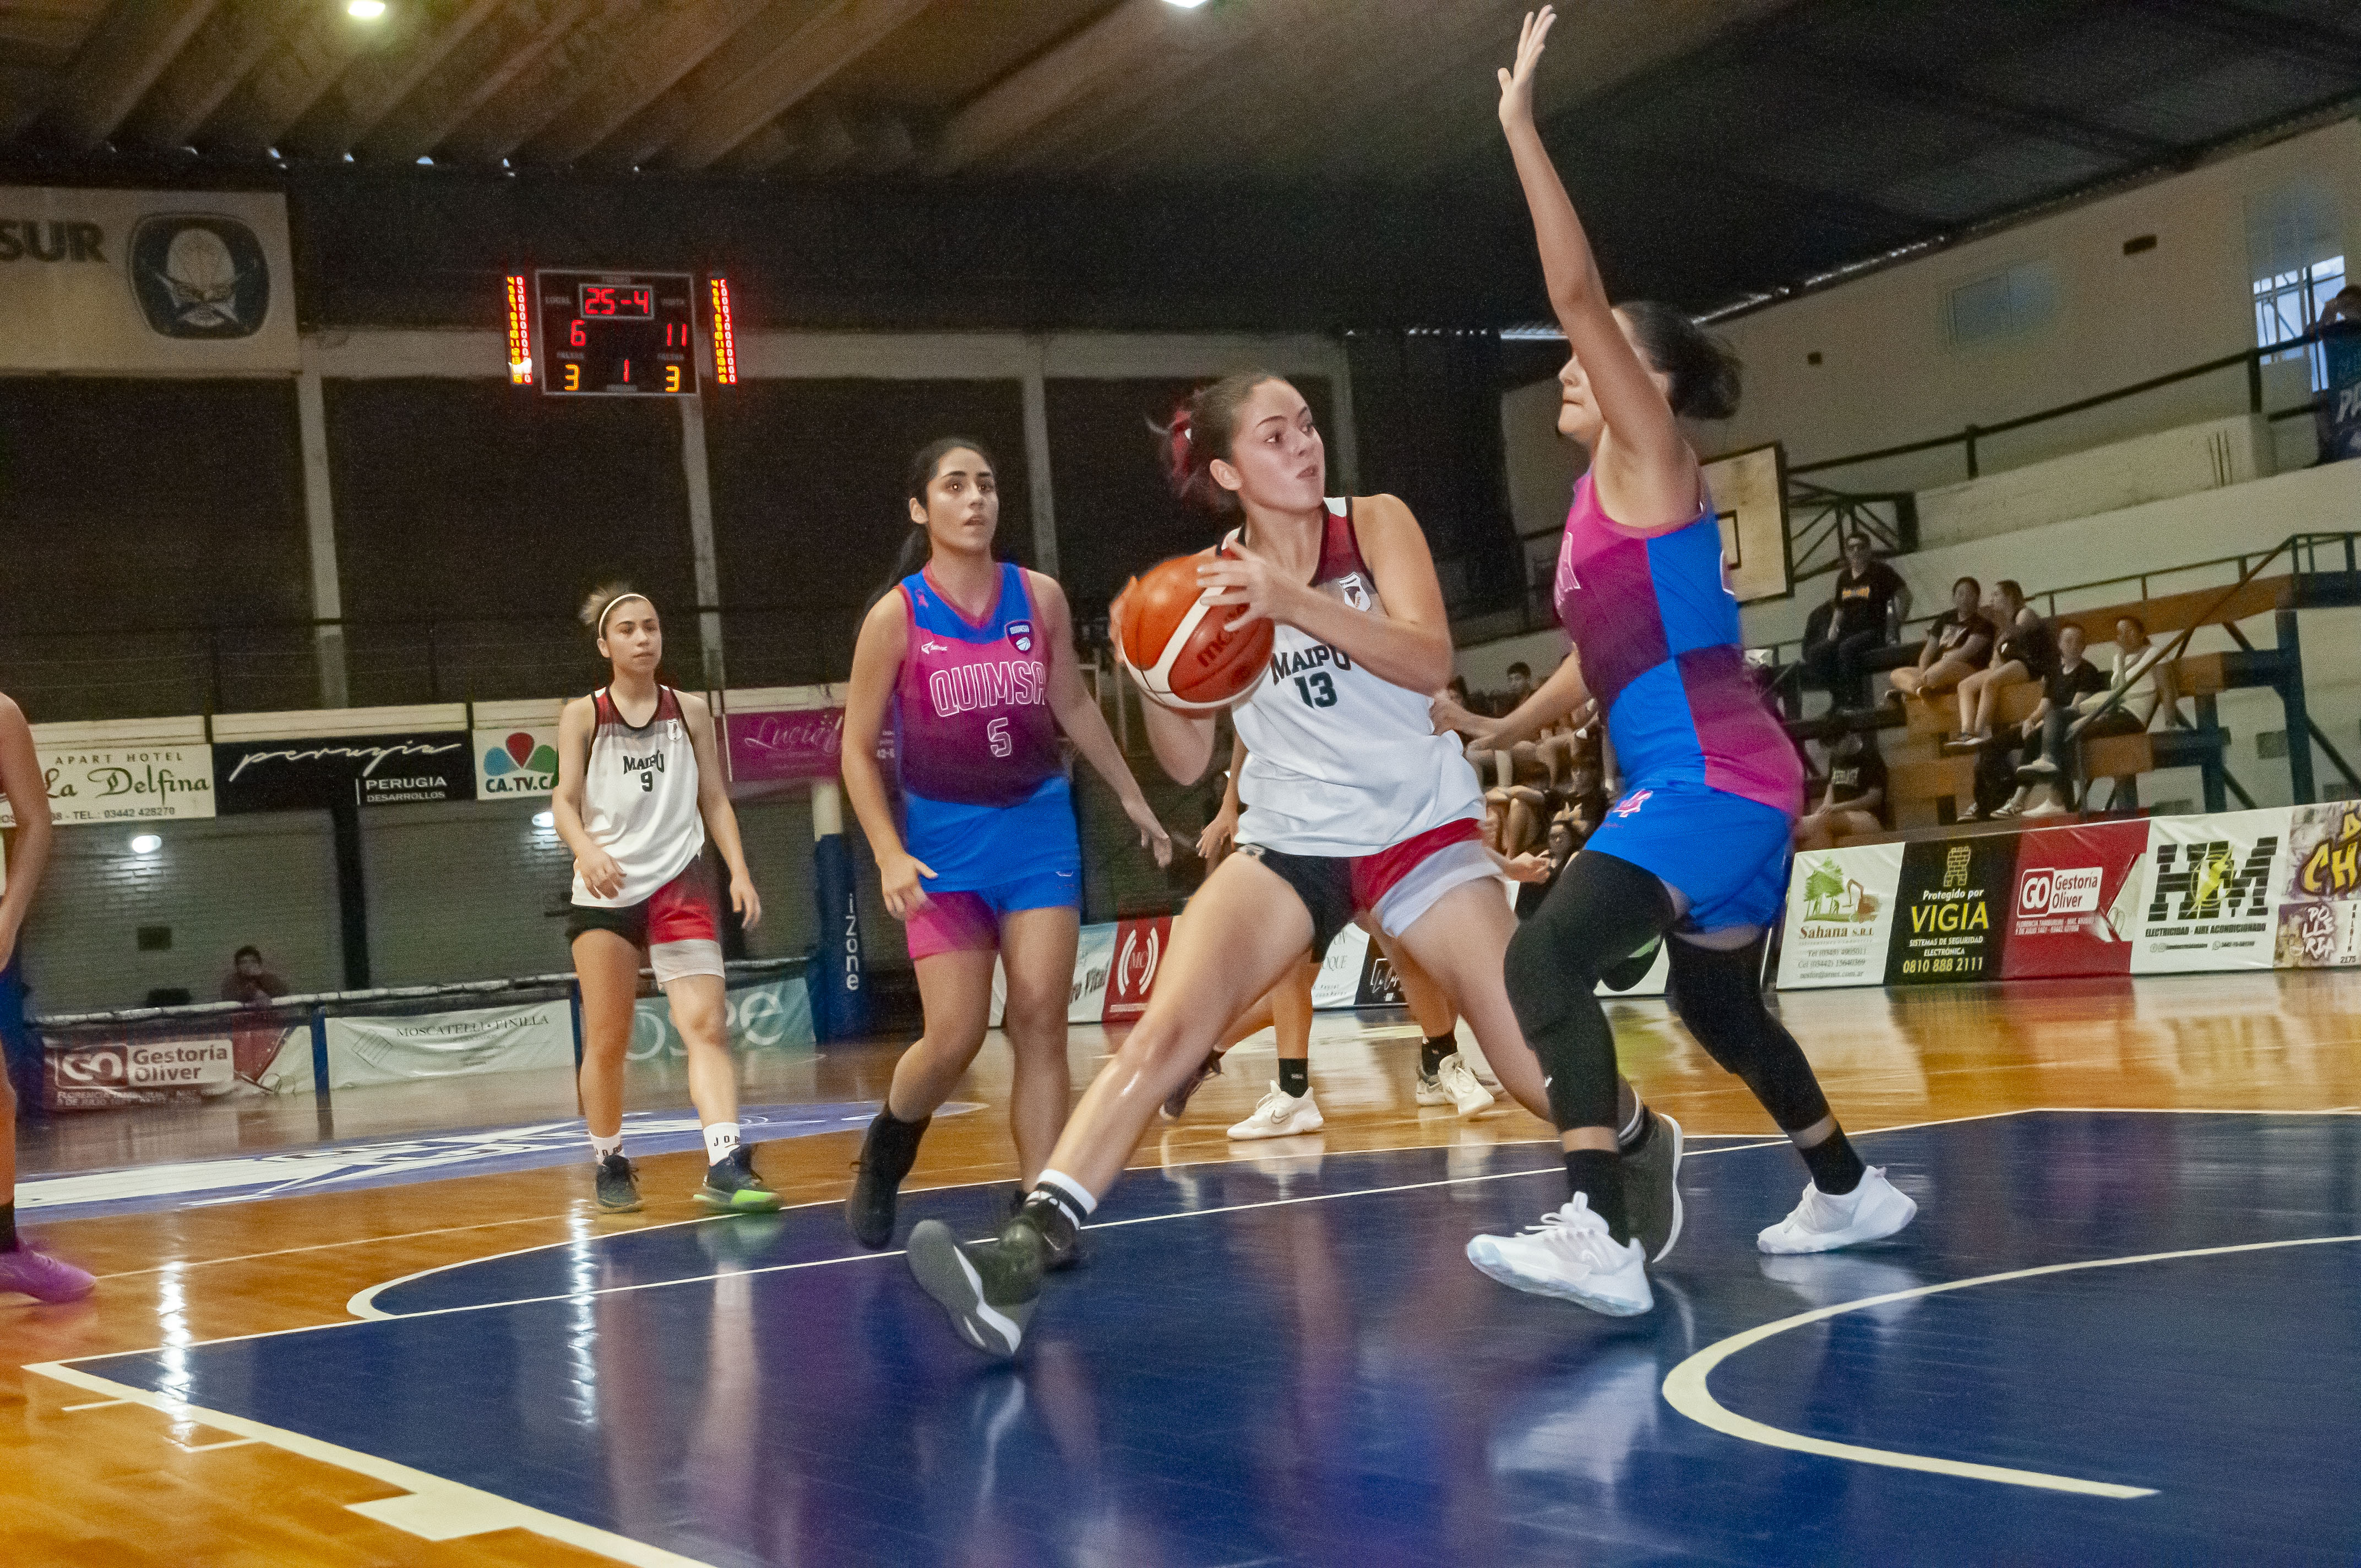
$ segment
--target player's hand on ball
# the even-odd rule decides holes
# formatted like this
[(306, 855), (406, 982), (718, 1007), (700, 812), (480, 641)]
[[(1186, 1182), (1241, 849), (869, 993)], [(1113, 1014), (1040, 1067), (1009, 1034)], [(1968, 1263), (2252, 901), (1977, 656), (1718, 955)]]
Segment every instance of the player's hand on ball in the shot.
[(1170, 834), (1158, 819), (1152, 808), (1143, 796), (1135, 796), (1123, 802), (1126, 816), (1139, 831), (1141, 846), (1151, 850), (1159, 868), (1169, 868), (1173, 859), (1174, 848)]
[(577, 857), (576, 871), (587, 890), (595, 897), (612, 898), (620, 894), (624, 879), (622, 870), (612, 857), (603, 850), (595, 850), (589, 855)]
[(1207, 603), (1217, 606), (1243, 606), (1245, 610), (1228, 621), (1225, 628), (1233, 630), (1260, 619), (1284, 622), (1301, 597), (1311, 591), (1278, 571), (1269, 562), (1251, 554), (1213, 556), (1198, 568), (1198, 579), (1211, 593)]
[(930, 901), (924, 890), (922, 879), (934, 879), (938, 873), (904, 850), (880, 859), (880, 872), (883, 899), (890, 914), (897, 918), (906, 920), (929, 906)]
[(732, 876), (730, 886), (730, 894), (732, 907), (742, 929), (752, 929), (760, 923), (763, 911), (762, 903), (750, 877)]

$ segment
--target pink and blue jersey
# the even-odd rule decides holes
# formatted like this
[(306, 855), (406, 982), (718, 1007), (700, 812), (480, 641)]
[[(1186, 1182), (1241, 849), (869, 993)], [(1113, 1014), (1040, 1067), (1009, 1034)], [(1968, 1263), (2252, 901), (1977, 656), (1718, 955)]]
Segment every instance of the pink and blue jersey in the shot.
[(1745, 671), (1741, 647), (1739, 606), (1726, 581), (1719, 528), (1708, 500), (1693, 521), (1668, 532), (1647, 535), (1614, 523), (1598, 505), (1591, 475), (1584, 474), (1576, 488), (1557, 568), (1554, 608), (1579, 653), (1584, 681), (1604, 713), (1628, 795), (1643, 789), (1699, 785), (1771, 806), (1792, 820), (1801, 809), (1804, 776), (1799, 756)]
[(1080, 862), (1070, 794), (1048, 692), (1049, 660), (1024, 568), (1003, 562), (994, 605), (983, 621), (971, 621), (947, 600), (924, 569), (898, 585), (907, 616), (906, 645), (895, 685), (894, 711), (895, 755), (905, 795), (905, 839), (910, 852), (938, 873), (928, 891), (983, 890), (1046, 870), (1068, 870)]

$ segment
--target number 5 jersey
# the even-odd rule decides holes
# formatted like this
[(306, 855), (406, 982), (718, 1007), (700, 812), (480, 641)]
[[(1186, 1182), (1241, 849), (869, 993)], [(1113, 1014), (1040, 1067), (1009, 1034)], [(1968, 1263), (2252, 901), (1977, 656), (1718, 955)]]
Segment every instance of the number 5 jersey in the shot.
[[(1457, 739), (1433, 733), (1429, 696), (1387, 681), (1296, 627), (1278, 625), (1268, 674), (1252, 694), (1232, 709), (1234, 723), (1249, 753), (1240, 782), (1239, 842), (1290, 854), (1330, 857), (1370, 856), (1456, 820), (1482, 820), (1483, 795)], [(1321, 554), (1311, 587), (1355, 610), (1381, 618), (1387, 613), (1357, 544), (1350, 499), (1329, 499)]]

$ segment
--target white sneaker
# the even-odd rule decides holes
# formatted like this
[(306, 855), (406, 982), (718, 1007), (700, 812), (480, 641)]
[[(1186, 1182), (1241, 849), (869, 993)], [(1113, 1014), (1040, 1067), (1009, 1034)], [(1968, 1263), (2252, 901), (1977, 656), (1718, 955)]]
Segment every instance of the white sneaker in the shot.
[(1852, 1193), (1830, 1197), (1807, 1181), (1797, 1207), (1784, 1219), (1758, 1234), (1758, 1248), (1765, 1254), (1784, 1255), (1825, 1252), (1882, 1239), (1900, 1232), (1916, 1215), (1916, 1203), (1887, 1181), (1883, 1168), (1869, 1168)]
[(1605, 1222), (1589, 1210), (1586, 1195), (1576, 1194), (1562, 1208), (1545, 1214), (1536, 1224), (1513, 1236), (1477, 1235), (1466, 1245), (1468, 1260), (1486, 1276), (1524, 1292), (1568, 1299), (1609, 1316), (1633, 1316), (1649, 1311), (1654, 1305), (1639, 1242), (1613, 1243)]
[(1316, 1132), (1324, 1124), (1310, 1087), (1301, 1097), (1289, 1096), (1275, 1082), (1249, 1117), (1229, 1128), (1227, 1136), (1237, 1141), (1283, 1137)]
[(1440, 1073), (1431, 1077), (1422, 1070), (1415, 1075), (1414, 1097), (1416, 1103), (1422, 1106), (1438, 1106), (1455, 1103), (1453, 1092), (1441, 1082)]
[(1483, 1087), (1459, 1054), (1455, 1053), (1439, 1063), (1435, 1081), (1460, 1115), (1469, 1115), (1493, 1105), (1495, 1097)]

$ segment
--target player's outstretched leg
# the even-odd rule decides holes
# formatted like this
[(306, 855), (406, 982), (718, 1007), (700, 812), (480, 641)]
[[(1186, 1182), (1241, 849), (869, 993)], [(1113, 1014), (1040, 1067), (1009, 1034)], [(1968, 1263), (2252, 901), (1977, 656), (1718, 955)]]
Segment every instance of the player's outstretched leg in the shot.
[(1716, 1062), (1741, 1078), (1791, 1140), (1812, 1175), (1796, 1207), (1784, 1220), (1760, 1232), (1757, 1245), (1767, 1254), (1817, 1253), (1883, 1239), (1905, 1228), (1916, 1215), (1916, 1202), (1891, 1184), (1881, 1168), (1866, 1168), (1840, 1128), (1802, 1050), (1763, 1003), (1761, 981), (1767, 935), (1757, 934), (1742, 947), (1719, 949), (1675, 938), (1670, 956), (1683, 1022)]

